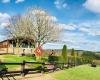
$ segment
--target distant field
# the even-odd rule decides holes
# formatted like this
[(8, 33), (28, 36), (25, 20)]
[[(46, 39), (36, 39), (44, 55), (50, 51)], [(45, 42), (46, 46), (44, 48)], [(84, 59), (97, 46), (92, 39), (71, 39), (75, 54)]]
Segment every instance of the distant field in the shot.
[(64, 70), (55, 72), (56, 73), (50, 73), (50, 77), (51, 76), (56, 80), (100, 80), (100, 67), (98, 67), (94, 68), (87, 65), (81, 65), (83, 66), (79, 66), (77, 67)]

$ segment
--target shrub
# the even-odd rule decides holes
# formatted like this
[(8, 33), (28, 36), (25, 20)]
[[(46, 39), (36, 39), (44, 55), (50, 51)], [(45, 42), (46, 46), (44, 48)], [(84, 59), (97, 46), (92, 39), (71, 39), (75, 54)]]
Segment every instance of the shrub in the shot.
[(49, 60), (47, 59), (49, 58), (43, 57), (41, 58), (42, 62), (47, 62)]
[(48, 58), (48, 62), (55, 63), (53, 62), (58, 62), (59, 59), (58, 56), (53, 56), (49, 55)]
[(21, 56), (25, 56), (25, 53), (22, 53)]

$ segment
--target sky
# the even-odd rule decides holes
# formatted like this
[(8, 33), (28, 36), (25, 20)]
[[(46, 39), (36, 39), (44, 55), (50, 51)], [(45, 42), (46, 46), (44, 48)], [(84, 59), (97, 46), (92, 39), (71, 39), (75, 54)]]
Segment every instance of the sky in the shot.
[(65, 43), (68, 47), (69, 48), (74, 48), (80, 50), (87, 50), (96, 51), (100, 51), (100, 0), (0, 0), (0, 41), (6, 39), (6, 36), (4, 36), (5, 26), (7, 25), (8, 21), (8, 19), (15, 15), (26, 13), (24, 12), (28, 9), (27, 8), (34, 6), (32, 7), (39, 7), (45, 9), (48, 13), (56, 18), (57, 22), (61, 26), (63, 27), (63, 30), (60, 35), (59, 42), (53, 43), (48, 43), (44, 45), (44, 48), (49, 49), (61, 49)]

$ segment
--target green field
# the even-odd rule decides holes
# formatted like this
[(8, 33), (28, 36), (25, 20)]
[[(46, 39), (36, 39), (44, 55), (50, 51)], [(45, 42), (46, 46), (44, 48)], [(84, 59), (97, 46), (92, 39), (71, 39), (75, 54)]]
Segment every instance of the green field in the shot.
[(51, 76), (56, 80), (100, 80), (100, 67), (96, 67), (96, 68), (91, 67), (88, 65), (81, 65), (83, 66), (79, 66), (74, 68), (66, 69), (61, 71), (53, 72), (55, 73), (50, 73), (50, 77)]
[[(59, 71), (57, 71), (53, 73), (48, 73), (47, 75), (51, 76), (51, 78), (53, 78), (55, 80), (100, 80), (100, 66), (95, 67), (97, 68), (91, 67), (89, 66), (91, 65), (80, 65), (82, 66), (77, 66), (72, 68), (66, 69)], [(24, 57), (17, 55), (0, 55), (0, 60), (4, 62), (22, 62), (23, 60), (28, 61), (35, 61), (34, 58), (27, 56), (22, 56)], [(8, 68), (8, 70), (18, 70), (21, 66), (16, 65), (10, 66), (12, 65), (7, 65), (1, 66), (0, 64), (0, 68), (4, 67), (4, 66)], [(32, 65), (32, 67), (35, 67), (40, 65)]]
[(26, 56), (14, 55), (0, 55), (0, 60), (4, 62), (22, 62), (23, 60), (28, 61), (34, 61), (34, 58)]
[[(23, 62), (23, 60), (27, 61), (30, 62), (28, 61), (34, 62), (35, 61), (33, 57), (26, 56), (12, 55), (0, 55), (0, 61), (5, 62), (12, 63), (16, 63)], [(9, 69), (7, 70), (19, 70), (21, 67), (21, 65), (0, 65), (0, 69), (4, 68), (5, 67)]]

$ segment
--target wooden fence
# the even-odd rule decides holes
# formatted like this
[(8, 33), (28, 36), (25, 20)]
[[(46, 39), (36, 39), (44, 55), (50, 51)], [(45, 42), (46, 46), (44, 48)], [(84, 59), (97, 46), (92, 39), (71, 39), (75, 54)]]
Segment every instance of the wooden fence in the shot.
[[(53, 71), (57, 70), (58, 69), (62, 69), (66, 67), (66, 68), (74, 66), (75, 65), (70, 64), (72, 65), (68, 64), (60, 63), (50, 63), (36, 62), (28, 62), (24, 61), (21, 63), (7, 63), (1, 62), (0, 65), (17, 65), (21, 66), (21, 70), (17, 71), (10, 71), (6, 69), (8, 68), (2, 68), (4, 69), (0, 70), (0, 74), (1, 76), (6, 75), (11, 75), (12, 74), (25, 76), (27, 74), (33, 73), (42, 72), (42, 73), (48, 71), (52, 70)], [(38, 64), (41, 64), (41, 66), (34, 68), (27, 69), (24, 67), (28, 64), (34, 65)], [(32, 71), (33, 71), (34, 72), (32, 72)]]

